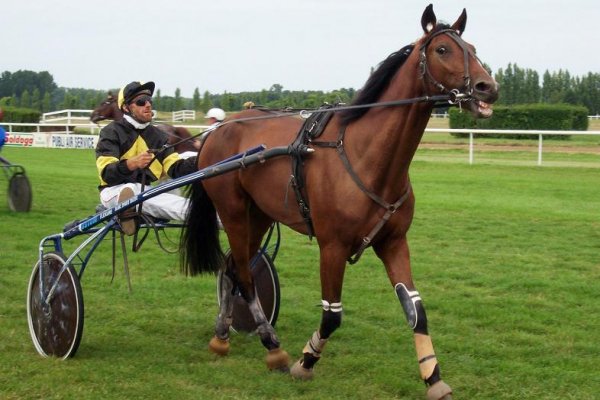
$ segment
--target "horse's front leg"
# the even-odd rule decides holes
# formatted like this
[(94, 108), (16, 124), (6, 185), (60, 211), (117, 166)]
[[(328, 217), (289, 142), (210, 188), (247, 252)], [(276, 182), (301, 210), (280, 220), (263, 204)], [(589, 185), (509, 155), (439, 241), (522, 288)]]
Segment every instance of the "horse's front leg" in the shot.
[(347, 253), (343, 248), (335, 247), (321, 246), (320, 267), (323, 311), (320, 326), (312, 335), (306, 344), (303, 350), (303, 357), (294, 364), (291, 370), (292, 377), (305, 380), (312, 379), (314, 374), (313, 368), (318, 361), (325, 346), (332, 333), (341, 326), (342, 318), (342, 309), (341, 296)]
[(427, 393), (428, 400), (450, 400), (452, 391), (446, 383), (442, 381), (438, 361), (435, 354), (431, 338), (428, 332), (428, 322), (422, 300), (412, 281), (409, 251), (407, 240), (405, 236), (395, 242), (390, 241), (373, 247), (384, 263), (390, 280), (394, 288), (410, 327), (413, 331), (418, 363), (421, 376), (428, 388)]

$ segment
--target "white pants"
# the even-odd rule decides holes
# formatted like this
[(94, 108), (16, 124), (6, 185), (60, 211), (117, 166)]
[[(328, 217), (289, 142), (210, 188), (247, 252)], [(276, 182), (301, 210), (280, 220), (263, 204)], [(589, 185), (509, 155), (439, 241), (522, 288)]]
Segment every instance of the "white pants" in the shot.
[[(184, 221), (186, 217), (188, 209), (188, 199), (184, 197), (169, 193), (165, 193), (146, 199), (143, 203), (142, 212), (156, 218), (172, 220)], [(141, 184), (137, 183), (128, 183), (105, 188), (100, 193), (101, 204), (108, 208), (115, 207), (118, 203), (119, 194), (123, 188), (130, 187), (137, 196), (141, 191)]]
[(186, 159), (191, 157), (196, 156), (198, 155), (198, 151), (185, 151), (187, 152), (179, 153), (180, 158)]

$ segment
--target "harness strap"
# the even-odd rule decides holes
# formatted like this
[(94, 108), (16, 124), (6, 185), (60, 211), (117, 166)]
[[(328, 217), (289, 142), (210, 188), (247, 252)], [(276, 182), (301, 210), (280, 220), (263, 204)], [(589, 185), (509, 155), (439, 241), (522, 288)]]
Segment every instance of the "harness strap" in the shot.
[(368, 235), (364, 237), (359, 248), (356, 253), (347, 260), (351, 265), (356, 263), (360, 258), (365, 250), (369, 247), (373, 239), (384, 225), (409, 196), (411, 188), (410, 184), (407, 189), (397, 202), (389, 207), (384, 215), (369, 233)]
[(311, 144), (315, 146), (327, 148), (336, 148), (338, 154), (346, 170), (360, 190), (380, 206), (386, 210), (385, 214), (373, 228), (368, 235), (364, 237), (357, 251), (354, 255), (349, 257), (347, 261), (351, 264), (355, 264), (361, 257), (365, 249), (369, 247), (373, 239), (385, 224), (402, 204), (403, 204), (410, 195), (411, 189), (410, 183), (406, 190), (398, 200), (394, 203), (389, 203), (366, 187), (360, 178), (353, 169), (344, 149), (343, 143), (345, 134), (346, 126), (344, 125), (339, 130), (337, 142), (312, 142)]
[(333, 110), (334, 106), (326, 103), (318, 109), (323, 110), (327, 112), (315, 112), (308, 115), (297, 135), (294, 141), (289, 147), (289, 153), (291, 156), (292, 170), (292, 174), (290, 178), (290, 184), (293, 188), (300, 213), (307, 227), (308, 235), (311, 240), (314, 235), (314, 227), (312, 221), (308, 199), (304, 192), (305, 183), (303, 166), (304, 164), (304, 156), (308, 154), (310, 149), (308, 145), (314, 138), (319, 137), (334, 114)]

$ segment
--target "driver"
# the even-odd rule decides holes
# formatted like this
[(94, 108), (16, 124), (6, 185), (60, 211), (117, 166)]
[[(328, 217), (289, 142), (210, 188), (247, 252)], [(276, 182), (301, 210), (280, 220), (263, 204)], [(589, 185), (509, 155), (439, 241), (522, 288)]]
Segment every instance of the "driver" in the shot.
[[(155, 89), (155, 83), (134, 81), (123, 87), (118, 94), (118, 106), (124, 114), (123, 119), (114, 121), (101, 129), (96, 149), (96, 162), (100, 183), (99, 187), (101, 203), (107, 208), (111, 208), (141, 192), (143, 183), (147, 185), (157, 180), (163, 175), (176, 178), (196, 171), (196, 156), (183, 160), (173, 148), (154, 152), (150, 150), (161, 150), (168, 140), (167, 135), (151, 123), (153, 117), (152, 106), (152, 96)], [(186, 216), (188, 204), (187, 198), (170, 193), (164, 193), (147, 199), (143, 203), (144, 213), (156, 218), (183, 221)], [(124, 234), (131, 235), (136, 232), (135, 211), (127, 210), (119, 216), (119, 221)]]

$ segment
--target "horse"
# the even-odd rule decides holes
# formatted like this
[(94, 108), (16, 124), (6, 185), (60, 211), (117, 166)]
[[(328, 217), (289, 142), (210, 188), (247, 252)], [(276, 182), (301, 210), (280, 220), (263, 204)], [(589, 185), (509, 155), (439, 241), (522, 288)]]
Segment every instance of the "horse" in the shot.
[[(307, 154), (295, 164), (302, 164), (300, 177), (290, 165), (290, 157), (275, 157), (239, 170), (194, 183), (191, 190), (191, 205), (182, 239), (182, 270), (189, 275), (222, 272), (225, 277), (214, 335), (209, 343), (209, 350), (219, 355), (227, 355), (230, 347), (232, 288), (236, 287), (247, 302), (258, 327), (256, 332), (267, 351), (266, 364), (269, 369), (290, 372), (295, 379), (310, 380), (326, 344), (342, 321), (342, 285), (347, 262), (356, 262), (365, 248), (371, 247), (382, 262), (413, 335), (420, 375), (426, 386), (427, 399), (451, 399), (452, 388), (443, 381), (429, 331), (424, 305), (412, 279), (407, 233), (413, 218), (415, 200), (409, 176), (409, 167), (438, 98), (458, 104), (479, 119), (492, 116), (491, 104), (498, 99), (498, 86), (475, 54), (475, 48), (462, 38), (467, 18), (465, 8), (453, 24), (439, 23), (430, 4), (421, 16), (422, 37), (392, 54), (380, 63), (349, 106), (333, 106), (333, 115), (318, 138), (302, 139)], [(301, 357), (289, 368), (290, 358), (262, 310), (254, 288), (249, 266), (250, 258), (259, 249), (261, 238), (273, 221), (279, 221), (298, 233), (315, 237), (318, 244), (322, 303), (321, 321), (303, 349)], [(198, 160), (198, 169), (205, 168), (260, 143), (268, 147), (289, 146), (297, 141), (302, 122), (300, 118), (270, 114), (260, 109), (244, 110), (228, 119), (208, 135)], [(225, 258), (219, 244), (217, 212), (229, 241), (231, 257)], [(288, 190), (297, 194), (299, 207), (289, 207)]]
[[(182, 154), (188, 152), (197, 152), (200, 146), (200, 142), (196, 139), (192, 139), (192, 135), (186, 128), (180, 127), (175, 127), (171, 125), (163, 124), (157, 124), (157, 127), (168, 136), (168, 144), (173, 145), (176, 152)], [(90, 122), (97, 123), (103, 120), (119, 120), (123, 118), (123, 112), (118, 108), (117, 101), (113, 96), (108, 96), (104, 101), (93, 110), (90, 116)]]

